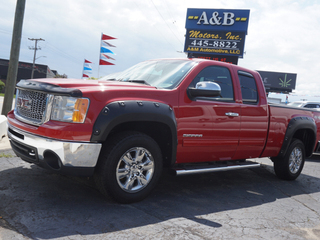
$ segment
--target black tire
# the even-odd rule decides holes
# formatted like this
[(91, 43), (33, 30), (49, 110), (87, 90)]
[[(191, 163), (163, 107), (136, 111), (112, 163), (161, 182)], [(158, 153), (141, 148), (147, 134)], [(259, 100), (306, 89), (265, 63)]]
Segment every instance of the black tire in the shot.
[(278, 178), (286, 180), (295, 180), (300, 174), (303, 168), (305, 161), (305, 149), (304, 145), (301, 140), (297, 139), (293, 139), (283, 159), (274, 159), (274, 169), (276, 174)]
[(118, 135), (104, 144), (104, 150), (100, 155), (95, 175), (95, 181), (100, 191), (105, 195), (109, 195), (116, 201), (120, 203), (131, 203), (140, 201), (149, 195), (156, 185), (162, 173), (162, 156), (161, 151), (157, 143), (150, 137), (144, 134), (136, 132), (126, 132)]

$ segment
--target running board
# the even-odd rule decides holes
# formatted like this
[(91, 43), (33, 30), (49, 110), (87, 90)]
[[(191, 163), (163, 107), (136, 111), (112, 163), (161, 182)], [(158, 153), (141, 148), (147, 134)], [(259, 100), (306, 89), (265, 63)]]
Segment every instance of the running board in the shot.
[(206, 173), (224, 171), (242, 169), (253, 168), (260, 167), (260, 163), (254, 162), (246, 161), (244, 162), (230, 162), (222, 164), (213, 164), (209, 165), (208, 163), (207, 165), (191, 164), (185, 165), (181, 167), (181, 166), (174, 168), (173, 169), (176, 175), (182, 175), (193, 174)]

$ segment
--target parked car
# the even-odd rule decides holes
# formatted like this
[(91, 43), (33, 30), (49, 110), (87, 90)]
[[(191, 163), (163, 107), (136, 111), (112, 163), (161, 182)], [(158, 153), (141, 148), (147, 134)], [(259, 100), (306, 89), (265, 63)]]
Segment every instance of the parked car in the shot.
[(288, 104), (290, 106), (297, 107), (310, 108), (315, 109), (319, 109), (320, 111), (320, 102), (303, 101), (294, 101), (296, 102), (292, 102)]

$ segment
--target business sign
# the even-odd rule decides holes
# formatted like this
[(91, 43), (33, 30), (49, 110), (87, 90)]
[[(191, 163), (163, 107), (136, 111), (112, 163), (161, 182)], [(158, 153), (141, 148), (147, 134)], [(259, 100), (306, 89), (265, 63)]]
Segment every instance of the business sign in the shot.
[(203, 59), (219, 61), (228, 63), (237, 65), (238, 61), (238, 57), (236, 56), (226, 56), (218, 55), (206, 54), (192, 53), (188, 53), (188, 58), (199, 58)]
[(189, 8), (187, 10), (186, 25), (186, 29), (196, 29), (207, 30), (230, 31), (235, 31), (248, 33), (247, 32), (250, 10), (245, 10), (223, 9), (199, 9)]
[(297, 74), (293, 73), (272, 72), (264, 71), (258, 71), (263, 81), (265, 88), (267, 92), (292, 92), (293, 89), (295, 89), (296, 83)]
[(227, 57), (243, 57), (245, 40), (245, 37), (247, 33), (250, 10), (217, 9), (196, 9), (192, 8), (187, 10), (186, 25), (186, 35), (184, 52), (189, 53), (202, 55), (204, 54), (219, 55)]
[(201, 30), (187, 29), (185, 44), (185, 47), (184, 51), (190, 53), (203, 53), (219, 55), (239, 56), (243, 56), (245, 37), (245, 32), (221, 31), (213, 31)]

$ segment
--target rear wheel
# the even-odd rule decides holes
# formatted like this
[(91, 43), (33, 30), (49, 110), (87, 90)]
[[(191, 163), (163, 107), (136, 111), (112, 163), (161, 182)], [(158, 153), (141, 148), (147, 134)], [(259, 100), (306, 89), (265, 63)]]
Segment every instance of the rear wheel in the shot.
[(130, 203), (139, 201), (145, 198), (153, 189), (159, 180), (162, 170), (162, 160), (161, 151), (157, 143), (150, 137), (144, 134), (133, 132), (127, 132), (117, 136), (107, 143), (103, 152), (100, 157), (95, 176), (96, 183), (103, 194), (108, 194), (119, 203)]
[(293, 139), (288, 149), (288, 150), (283, 159), (275, 159), (274, 162), (274, 169), (276, 174), (280, 179), (289, 180), (295, 180), (300, 174), (303, 168), (305, 160), (305, 148), (303, 143), (298, 139)]

